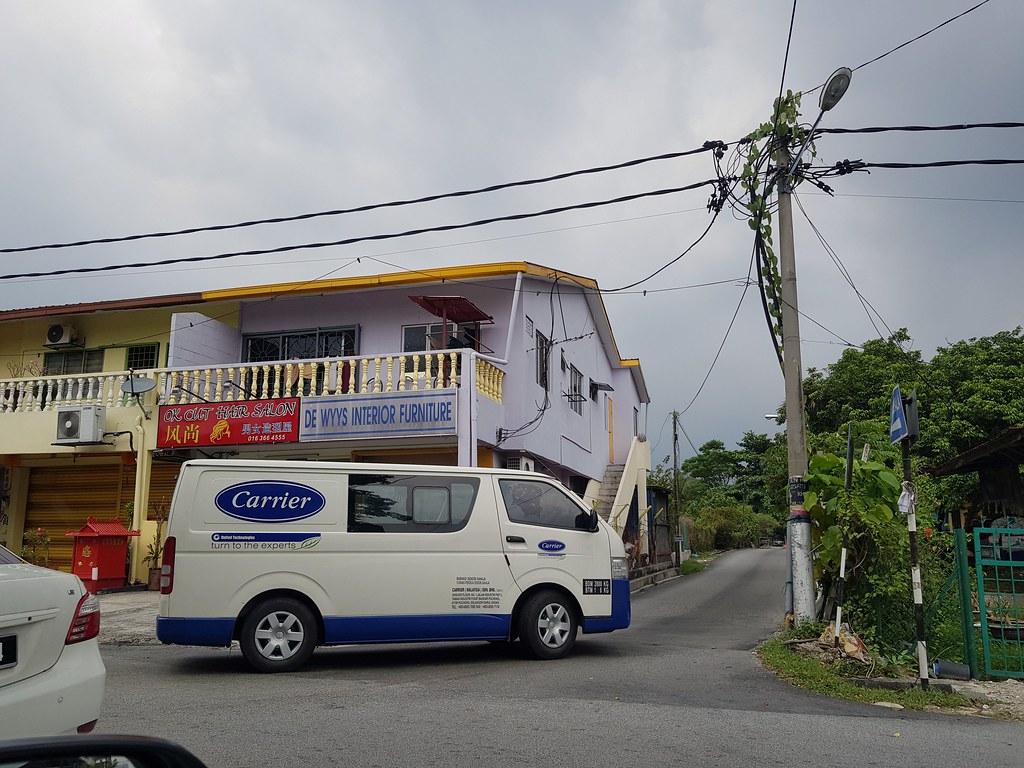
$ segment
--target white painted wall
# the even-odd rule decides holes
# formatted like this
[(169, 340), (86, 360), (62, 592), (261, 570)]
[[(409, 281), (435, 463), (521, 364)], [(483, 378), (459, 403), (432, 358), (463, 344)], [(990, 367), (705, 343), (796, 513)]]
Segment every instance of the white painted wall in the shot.
[(174, 313), (171, 318), (168, 358), (167, 367), (190, 367), (216, 365), (222, 365), (226, 361), (238, 361), (241, 347), (239, 330), (200, 313)]

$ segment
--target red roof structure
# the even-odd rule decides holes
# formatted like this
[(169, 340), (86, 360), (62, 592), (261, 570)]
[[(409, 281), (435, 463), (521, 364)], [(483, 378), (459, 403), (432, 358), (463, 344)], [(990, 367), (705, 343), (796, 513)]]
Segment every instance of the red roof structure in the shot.
[(94, 520), (91, 516), (87, 518), (87, 524), (81, 529), (77, 531), (68, 530), (65, 536), (74, 537), (81, 537), (92, 538), (110, 536), (140, 536), (140, 530), (130, 531), (118, 520), (108, 521), (100, 521)]

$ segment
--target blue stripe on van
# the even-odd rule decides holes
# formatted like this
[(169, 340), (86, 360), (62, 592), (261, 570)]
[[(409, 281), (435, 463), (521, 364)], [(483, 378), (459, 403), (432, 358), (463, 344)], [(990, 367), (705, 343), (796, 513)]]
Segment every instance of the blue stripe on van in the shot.
[(325, 617), (325, 644), (408, 642), (458, 640), (485, 640), (504, 639), (508, 637), (511, 620), (510, 615), (470, 614), (450, 615), (343, 617)]
[(235, 622), (234, 618), (179, 618), (157, 617), (156, 626), (157, 637), (163, 644), (173, 644), (220, 647), (230, 646)]
[(584, 634), (609, 632), (629, 627), (631, 620), (630, 583), (628, 579), (612, 579), (612, 615), (609, 617), (584, 619), (583, 630)]

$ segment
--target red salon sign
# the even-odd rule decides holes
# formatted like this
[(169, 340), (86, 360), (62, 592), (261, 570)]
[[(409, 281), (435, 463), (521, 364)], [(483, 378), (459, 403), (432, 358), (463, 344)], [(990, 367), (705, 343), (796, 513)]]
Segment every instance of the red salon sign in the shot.
[(297, 442), (299, 438), (299, 398), (174, 405), (159, 406), (159, 432), (157, 440), (157, 448), (168, 448)]

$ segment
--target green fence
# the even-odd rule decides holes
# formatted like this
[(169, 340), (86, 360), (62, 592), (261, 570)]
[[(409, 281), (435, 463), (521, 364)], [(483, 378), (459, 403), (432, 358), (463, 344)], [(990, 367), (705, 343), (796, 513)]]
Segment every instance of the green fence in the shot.
[(1024, 678), (1024, 528), (975, 528), (973, 532), (979, 616), (986, 676)]
[[(961, 589), (951, 535), (945, 534), (932, 540), (919, 536), (919, 551), (926, 638), (929, 658), (962, 663), (967, 661), (961, 613)], [(913, 594), (909, 562), (899, 558), (879, 558), (874, 567), (880, 580), (898, 585), (898, 592), (874, 598), (870, 625), (867, 634), (872, 638), (874, 649), (884, 656), (915, 654), (917, 641)], [(969, 588), (965, 599), (971, 600)]]

